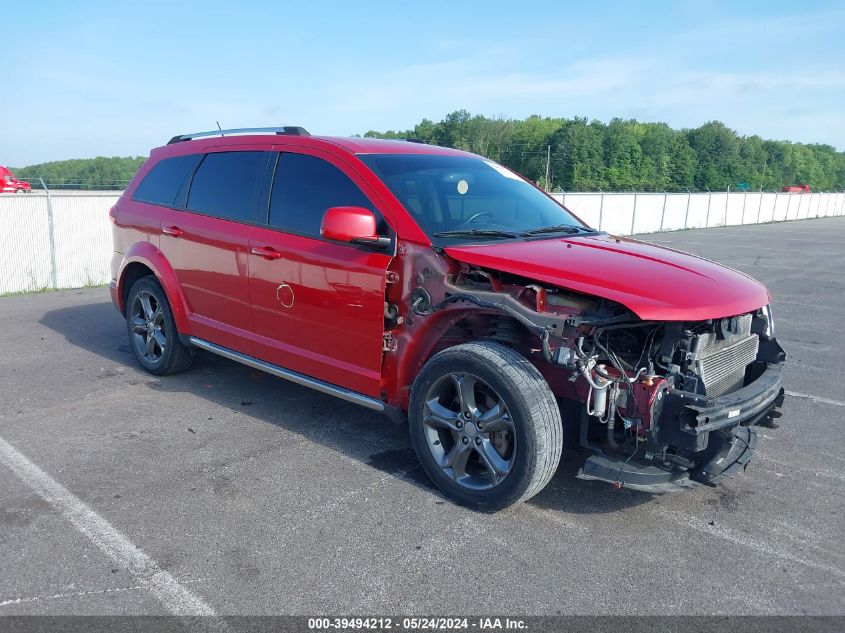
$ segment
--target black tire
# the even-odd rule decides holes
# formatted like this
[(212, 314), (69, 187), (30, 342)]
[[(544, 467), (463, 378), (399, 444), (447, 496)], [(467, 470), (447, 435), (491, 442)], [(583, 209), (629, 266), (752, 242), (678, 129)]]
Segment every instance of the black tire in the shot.
[[(193, 361), (193, 355), (190, 349), (181, 343), (168, 300), (163, 289), (155, 277), (147, 276), (139, 279), (133, 284), (127, 296), (125, 312), (129, 345), (140, 365), (148, 372), (155, 375), (165, 375), (178, 373), (187, 370)], [(144, 310), (145, 300), (150, 310)]]
[[(437, 354), (428, 361), (414, 382), (410, 399), (409, 418), (411, 443), (424, 469), (434, 484), (453, 502), (482, 511), (495, 511), (525, 501), (538, 493), (548, 484), (558, 467), (562, 449), (562, 422), (558, 404), (545, 379), (527, 359), (510, 348), (491, 342), (473, 342), (452, 347)], [(454, 375), (460, 383), (468, 375), (475, 381), (472, 390), (490, 390), (505, 406), (514, 437), (507, 474), (496, 484), (497, 476), (488, 466), (491, 487), (484, 489), (470, 489), (485, 473), (458, 477), (454, 469), (444, 468), (443, 463), (450, 463), (448, 457), (435, 456), (439, 451), (452, 453), (459, 444), (454, 429), (443, 429), (440, 424), (431, 424), (440, 417), (432, 414), (432, 402), (436, 406), (444, 400), (433, 400), (447, 376), (454, 381)], [(464, 444), (480, 444), (482, 415), (472, 426), (470, 443), (461, 435)], [(455, 439), (450, 452), (440, 444), (444, 433), (450, 434)], [(483, 452), (480, 445), (476, 450), (476, 467), (488, 464), (481, 456)], [(462, 407), (465, 398), (461, 397), (457, 409)], [(465, 421), (461, 432), (468, 433)], [(450, 442), (448, 434), (441, 444)], [(473, 403), (480, 392), (474, 391)], [(474, 405), (479, 412), (483, 405)], [(474, 413), (468, 420), (477, 418)]]

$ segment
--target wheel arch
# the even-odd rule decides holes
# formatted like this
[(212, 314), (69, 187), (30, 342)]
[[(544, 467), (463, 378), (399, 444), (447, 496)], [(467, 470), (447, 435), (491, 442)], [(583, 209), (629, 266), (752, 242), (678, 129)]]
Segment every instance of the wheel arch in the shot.
[(125, 313), (127, 295), (132, 285), (139, 279), (146, 276), (154, 276), (161, 285), (170, 305), (176, 327), (181, 334), (188, 334), (190, 329), (188, 318), (190, 312), (182, 289), (174, 270), (161, 252), (154, 246), (147, 242), (134, 244), (125, 254), (118, 278), (118, 299), (120, 312)]
[[(428, 316), (417, 326), (412, 334), (406, 336), (404, 341), (400, 340), (399, 348), (401, 352), (396, 359), (396, 382), (388, 390), (390, 404), (407, 411), (410, 400), (410, 394), (415, 378), (429, 359), (442, 350), (465, 343), (486, 341), (504, 343), (494, 336), (485, 336), (478, 333), (479, 322), (491, 322), (495, 320), (502, 320), (512, 324), (521, 335), (533, 336), (529, 329), (514, 318), (500, 311), (478, 308), (469, 308), (457, 306)], [(455, 329), (472, 320), (476, 321), (470, 329), (470, 335), (465, 338), (459, 338), (456, 334)], [(531, 360), (518, 346), (513, 346), (513, 350)]]

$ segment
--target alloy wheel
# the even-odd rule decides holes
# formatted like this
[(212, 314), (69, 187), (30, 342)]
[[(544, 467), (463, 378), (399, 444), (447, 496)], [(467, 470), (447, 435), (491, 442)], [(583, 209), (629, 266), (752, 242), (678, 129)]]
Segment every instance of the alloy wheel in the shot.
[(512, 470), (516, 452), (516, 438), (513, 420), (504, 401), (497, 392), (479, 377), (469, 373), (448, 373), (433, 384), (426, 395), (423, 416), (423, 426), (428, 446), (435, 461), (445, 474), (463, 487), (474, 490), (490, 489), (500, 484)]
[(130, 314), (131, 323), (132, 341), (138, 355), (151, 363), (156, 363), (161, 360), (167, 345), (167, 337), (165, 316), (160, 301), (151, 293), (143, 289), (135, 297), (132, 303)]

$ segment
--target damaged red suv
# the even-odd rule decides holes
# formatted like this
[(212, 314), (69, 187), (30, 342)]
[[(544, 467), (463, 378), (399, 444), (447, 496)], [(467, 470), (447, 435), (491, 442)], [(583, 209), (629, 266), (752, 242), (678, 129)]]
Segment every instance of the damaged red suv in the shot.
[(412, 445), (429, 478), (452, 501), (490, 511), (525, 500), (540, 491), (555, 473), (564, 445), (581, 450), (585, 460), (578, 477), (649, 492), (666, 492), (715, 483), (746, 468), (756, 444), (754, 425), (770, 425), (782, 401), (781, 368), (786, 356), (774, 338), (769, 292), (749, 276), (694, 256), (597, 231), (511, 170), (474, 154), (414, 142), (309, 136), (301, 127), (230, 130), (178, 136), (152, 153), (110, 213), (114, 226), (112, 301), (125, 316), (130, 345), (142, 367), (157, 376), (186, 370), (197, 350), (208, 351), (408, 422)]

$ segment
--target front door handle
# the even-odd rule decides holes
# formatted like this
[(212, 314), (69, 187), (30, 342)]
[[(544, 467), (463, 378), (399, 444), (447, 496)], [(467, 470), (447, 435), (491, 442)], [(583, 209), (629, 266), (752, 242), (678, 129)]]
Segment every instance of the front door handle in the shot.
[(250, 250), (252, 254), (260, 256), (268, 260), (276, 260), (282, 258), (282, 253), (279, 252), (270, 247), (254, 247)]
[(176, 226), (166, 226), (162, 228), (162, 233), (168, 235), (175, 237), (180, 237), (184, 234), (183, 230)]

